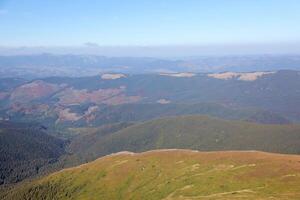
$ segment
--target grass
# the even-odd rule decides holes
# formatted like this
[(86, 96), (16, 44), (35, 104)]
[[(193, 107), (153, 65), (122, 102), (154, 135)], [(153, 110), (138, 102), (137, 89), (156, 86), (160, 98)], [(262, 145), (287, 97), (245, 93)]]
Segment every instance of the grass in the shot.
[(274, 154), (259, 152), (240, 152), (236, 151), (220, 152), (199, 152), (187, 150), (161, 150), (135, 154), (125, 153), (106, 156), (90, 163), (76, 167), (63, 170), (30, 183), (24, 184), (13, 189), (4, 199), (67, 199), (82, 200), (87, 199), (91, 200), (138, 199), (152, 200), (162, 199), (166, 200), (170, 199), (204, 199), (202, 200), (222, 199), (300, 199), (300, 156)]

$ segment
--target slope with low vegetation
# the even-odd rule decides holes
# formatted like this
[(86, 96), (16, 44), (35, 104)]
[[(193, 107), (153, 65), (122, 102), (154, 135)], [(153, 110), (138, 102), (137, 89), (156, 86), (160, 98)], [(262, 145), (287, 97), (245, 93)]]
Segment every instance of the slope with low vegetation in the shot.
[(274, 154), (259, 152), (199, 152), (187, 150), (161, 150), (159, 151), (153, 151), (137, 154), (126, 152), (104, 157), (90, 163), (73, 168), (63, 170), (59, 172), (35, 181), (17, 187), (11, 191), (5, 194), (2, 198), (6, 200), (39, 200), (66, 199), (81, 200), (85, 199), (94, 200), (134, 199), (155, 200), (170, 200), (197, 199), (201, 200), (228, 199), (275, 199), (279, 200), (300, 198), (300, 156)]

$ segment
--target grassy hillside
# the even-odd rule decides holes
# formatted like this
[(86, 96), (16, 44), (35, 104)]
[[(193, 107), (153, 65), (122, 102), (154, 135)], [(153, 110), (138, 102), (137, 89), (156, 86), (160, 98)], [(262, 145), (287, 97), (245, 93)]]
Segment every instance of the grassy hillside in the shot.
[(65, 141), (51, 136), (49, 135), (42, 129), (33, 125), (27, 124), (19, 124), (15, 123), (1, 122), (0, 125), (0, 184), (12, 183), (17, 182), (25, 178), (33, 176), (39, 173), (43, 167), (47, 165), (57, 161), (59, 157), (65, 153)]
[(283, 155), (258, 152), (198, 152), (186, 150), (164, 150), (162, 151), (155, 151), (138, 154), (134, 154), (126, 152), (101, 158), (93, 162), (73, 168), (63, 170), (41, 179), (20, 186), (11, 191), (2, 198), (6, 200), (41, 200), (64, 199), (83, 200), (87, 199), (92, 200), (137, 199), (152, 200), (191, 199), (212, 200), (217, 199), (221, 200), (230, 199), (276, 199), (280, 200), (289, 199), (300, 199), (300, 156)]
[(86, 134), (83, 136), (78, 136), (70, 145), (71, 150), (74, 154), (72, 160), (76, 157), (87, 158), (91, 160), (114, 152), (125, 151), (141, 152), (153, 149), (178, 148), (187, 149), (193, 149), (206, 151), (225, 150), (259, 150), (271, 152), (289, 153), (300, 154), (300, 125), (265, 125), (239, 121), (230, 121), (204, 116), (181, 116), (179, 117), (174, 117), (158, 119), (130, 126), (114, 133), (104, 135), (100, 132), (96, 131), (90, 134)]

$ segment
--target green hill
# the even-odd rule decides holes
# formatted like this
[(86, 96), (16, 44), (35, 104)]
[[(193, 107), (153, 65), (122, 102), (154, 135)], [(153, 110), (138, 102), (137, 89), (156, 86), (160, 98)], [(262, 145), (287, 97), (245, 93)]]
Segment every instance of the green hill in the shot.
[(72, 139), (70, 143), (65, 150), (69, 153), (61, 159), (61, 162), (57, 163), (57, 168), (63, 168), (77, 165), (81, 164), (85, 162), (91, 161), (99, 157), (99, 151), (97, 147), (97, 143), (107, 136), (132, 125), (132, 123), (114, 123), (116, 124), (105, 125), (98, 127), (73, 128), (69, 129), (71, 133), (77, 135)]
[(212, 200), (217, 199), (221, 200), (250, 199), (273, 199), (277, 200), (292, 199), (300, 199), (300, 156), (274, 154), (259, 152), (200, 152), (185, 150), (162, 150), (136, 154), (126, 152), (104, 157), (90, 163), (73, 168), (63, 170), (59, 172), (32, 182), (17, 187), (8, 193), (2, 195), (2, 199), (7, 200), (38, 200), (42, 199), (47, 200), (51, 200), (55, 199), (60, 200), (66, 199), (81, 200), (113, 200), (117, 199), (132, 200), (157, 200), (162, 199), (167, 200), (172, 199), (180, 200), (187, 199)]
[(188, 149), (192, 149), (204, 151), (227, 150), (258, 150), (272, 152), (298, 154), (300, 153), (300, 125), (265, 125), (239, 121), (230, 121), (204, 116), (180, 116), (153, 120), (127, 127), (118, 131), (103, 135), (101, 131), (94, 131), (89, 134), (81, 134), (72, 141), (69, 147), (73, 155), (67, 159), (83, 158), (90, 160), (112, 153), (122, 151), (127, 151), (140, 152), (155, 149), (175, 148)]
[(266, 124), (287, 124), (290, 122), (285, 118), (278, 114), (263, 110), (250, 108), (235, 108), (216, 103), (207, 103), (185, 104), (160, 104), (154, 103), (140, 104), (137, 103), (133, 104), (129, 104), (110, 106), (106, 106), (100, 109), (97, 113), (94, 121), (89, 123), (95, 126), (100, 125), (120, 122), (137, 121), (144, 121), (161, 117), (175, 116), (186, 115), (206, 115), (219, 118), (231, 120), (242, 120), (249, 121)]

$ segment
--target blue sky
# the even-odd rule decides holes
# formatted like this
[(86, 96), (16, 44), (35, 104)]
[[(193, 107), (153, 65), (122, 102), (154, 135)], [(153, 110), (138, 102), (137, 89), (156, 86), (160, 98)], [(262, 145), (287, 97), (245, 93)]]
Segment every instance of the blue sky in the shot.
[(300, 0), (294, 0), (96, 0), (0, 0), (0, 46), (77, 46), (88, 42), (106, 46), (125, 45), (187, 45), (250, 44), (295, 43), (300, 42)]

